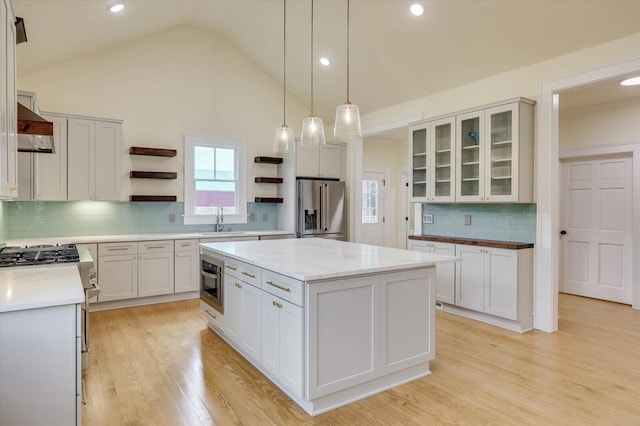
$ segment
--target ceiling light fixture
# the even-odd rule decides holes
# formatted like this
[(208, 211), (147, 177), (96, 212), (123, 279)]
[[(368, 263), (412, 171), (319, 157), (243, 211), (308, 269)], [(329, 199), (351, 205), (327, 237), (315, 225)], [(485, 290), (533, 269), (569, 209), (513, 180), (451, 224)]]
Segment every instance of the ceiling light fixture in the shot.
[(110, 12), (115, 13), (121, 12), (124, 8), (124, 4), (120, 3), (117, 3), (110, 5), (109, 8), (108, 8)]
[(283, 125), (276, 129), (274, 140), (273, 151), (277, 153), (286, 153), (289, 149), (290, 146), (292, 150), (295, 150), (294, 130), (286, 125), (286, 0), (283, 0)]
[(320, 63), (325, 66), (329, 66), (331, 63), (329, 59), (325, 57), (321, 57), (320, 59)]
[(423, 6), (418, 3), (415, 3), (410, 6), (410, 12), (415, 16), (420, 16), (424, 13), (424, 9)]
[(311, 0), (311, 98), (311, 112), (310, 116), (304, 119), (302, 124), (301, 145), (309, 144), (312, 145), (326, 145), (323, 123), (321, 118), (314, 116), (313, 111), (313, 71), (314, 65), (313, 42), (314, 1), (315, 0)]
[(347, 138), (354, 137), (362, 137), (361, 125), (359, 107), (356, 105), (351, 104), (349, 97), (349, 77), (350, 71), (349, 50), (350, 38), (349, 40), (350, 18), (350, 5), (349, 0), (347, 0), (347, 93), (347, 98), (345, 103), (337, 107), (336, 112), (336, 117), (334, 127), (334, 136)]
[(628, 78), (626, 79), (621, 81), (620, 84), (623, 86), (627, 86), (640, 85), (640, 76), (636, 77)]

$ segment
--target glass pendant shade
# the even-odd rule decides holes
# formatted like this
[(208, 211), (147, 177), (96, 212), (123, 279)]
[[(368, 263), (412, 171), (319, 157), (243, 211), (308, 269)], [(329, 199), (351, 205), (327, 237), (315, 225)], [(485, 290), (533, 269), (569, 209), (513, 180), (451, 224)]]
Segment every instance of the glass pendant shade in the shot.
[(295, 145), (294, 134), (294, 130), (285, 125), (277, 128), (275, 134), (273, 148), (274, 153), (285, 153), (289, 151), (289, 147), (292, 147), (293, 152)]
[(320, 117), (315, 117), (311, 116), (303, 119), (303, 124), (300, 145), (326, 145), (326, 142), (324, 132), (324, 128), (322, 120)]
[(352, 137), (361, 137), (362, 135), (360, 115), (358, 106), (348, 102), (338, 106), (336, 110), (336, 115), (334, 129), (334, 136), (347, 138)]

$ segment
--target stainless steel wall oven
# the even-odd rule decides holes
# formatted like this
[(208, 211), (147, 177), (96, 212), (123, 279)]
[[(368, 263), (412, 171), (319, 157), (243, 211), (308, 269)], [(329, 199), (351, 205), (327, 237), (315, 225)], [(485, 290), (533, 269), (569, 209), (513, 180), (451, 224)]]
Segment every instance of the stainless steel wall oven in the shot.
[(201, 272), (200, 299), (220, 313), (224, 314), (224, 294), (223, 283), (224, 271), (224, 263), (220, 260), (205, 255), (201, 255)]

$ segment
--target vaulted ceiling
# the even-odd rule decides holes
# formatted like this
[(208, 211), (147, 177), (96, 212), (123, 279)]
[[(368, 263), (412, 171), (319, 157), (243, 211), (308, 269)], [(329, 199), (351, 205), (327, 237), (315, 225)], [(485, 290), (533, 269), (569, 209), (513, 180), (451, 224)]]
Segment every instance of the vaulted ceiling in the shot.
[[(351, 99), (365, 113), (438, 92), (492, 75), (525, 66), (640, 32), (640, 0), (457, 0), (419, 1), (425, 8), (424, 16), (416, 17), (409, 13), (410, 0), (351, 0)], [(18, 74), (22, 75), (52, 64), (112, 46), (178, 25), (191, 25), (218, 33), (235, 45), (277, 81), (282, 81), (283, 5), (282, 0), (124, 0), (126, 9), (117, 16), (107, 11), (110, 0), (12, 0), (16, 15), (24, 17), (29, 41), (18, 48)], [(328, 123), (333, 122), (335, 107), (346, 99), (346, 0), (315, 0), (314, 55), (315, 111)], [(305, 104), (309, 104), (310, 78), (310, 0), (288, 0), (287, 5), (287, 82), (289, 91)], [(319, 56), (327, 56), (333, 63), (327, 68), (318, 64)]]

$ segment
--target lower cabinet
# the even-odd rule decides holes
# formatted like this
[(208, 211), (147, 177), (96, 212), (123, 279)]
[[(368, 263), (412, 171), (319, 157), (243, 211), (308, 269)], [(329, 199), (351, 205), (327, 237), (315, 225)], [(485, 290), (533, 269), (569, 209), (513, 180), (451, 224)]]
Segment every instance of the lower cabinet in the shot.
[(224, 281), (225, 313), (226, 325), (225, 334), (243, 350), (248, 355), (256, 361), (260, 361), (262, 340), (261, 337), (261, 290), (258, 288), (238, 278), (227, 274)]
[(533, 248), (517, 249), (505, 249), (463, 244), (454, 244), (408, 239), (408, 250), (448, 255), (462, 258), (462, 262), (437, 266), (436, 300), (450, 305), (509, 320), (520, 322), (523, 326), (513, 328), (519, 331), (530, 328), (532, 322), (533, 300), (532, 290), (533, 286)]
[(175, 247), (174, 279), (175, 285), (174, 289), (175, 293), (195, 291), (199, 291), (199, 263), (198, 240), (192, 239), (190, 240), (175, 240)]
[[(448, 263), (450, 264), (436, 265), (436, 272), (437, 276), (436, 285), (436, 300), (451, 304), (455, 304), (455, 263)], [(435, 242), (415, 240), (409, 239), (407, 244), (408, 250), (451, 256), (456, 256), (456, 244)]]
[(145, 241), (147, 242), (104, 243), (98, 245), (98, 268), (100, 272), (99, 281), (101, 292), (98, 300), (102, 302), (168, 294), (173, 293), (174, 285), (173, 241)]
[(302, 398), (304, 389), (303, 372), (303, 351), (304, 339), (303, 335), (304, 313), (303, 308), (271, 294), (263, 290), (261, 295), (262, 311), (262, 354), (261, 365), (274, 376), (280, 380), (283, 385)]

